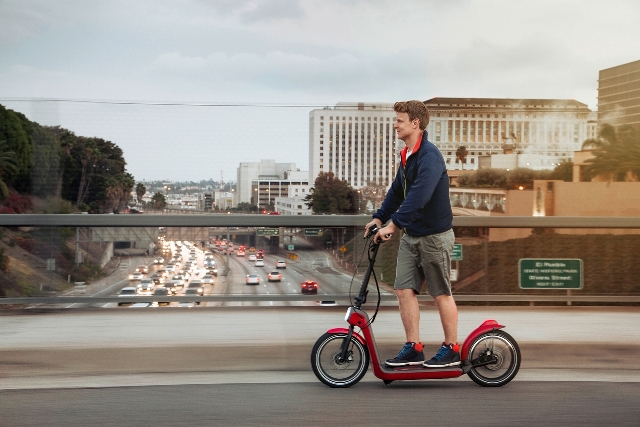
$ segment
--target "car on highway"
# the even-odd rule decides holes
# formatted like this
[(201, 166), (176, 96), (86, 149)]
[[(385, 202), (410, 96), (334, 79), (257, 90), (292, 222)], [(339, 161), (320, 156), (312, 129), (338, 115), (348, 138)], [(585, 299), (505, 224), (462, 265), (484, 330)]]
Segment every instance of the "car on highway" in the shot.
[(306, 294), (304, 293), (311, 294), (317, 294), (318, 287), (318, 283), (314, 281), (308, 280), (301, 283), (301, 293)]
[(165, 270), (168, 272), (172, 273), (176, 271), (176, 266), (173, 264), (169, 264), (165, 265)]
[[(203, 288), (188, 288), (185, 292), (185, 296), (202, 296), (203, 294)], [(199, 301), (195, 301), (196, 306), (197, 305), (200, 305), (201, 302)]]
[(144, 274), (148, 274), (148, 267), (145, 265), (139, 265), (136, 269), (135, 271)]
[(180, 274), (172, 276), (171, 281), (170, 281), (174, 287), (184, 287), (185, 282), (186, 280), (183, 275)]
[(252, 253), (256, 251), (255, 247), (250, 247), (249, 249), (249, 253), (250, 252)]
[(139, 295), (151, 295), (153, 291), (154, 287), (154, 282), (150, 279), (142, 279), (138, 284), (136, 287), (138, 296)]
[[(168, 296), (172, 295), (171, 291), (168, 289), (164, 287), (158, 287), (156, 288), (155, 288), (152, 295), (155, 296)], [(164, 306), (168, 306), (171, 302), (155, 302), (151, 304), (153, 305)]]
[(161, 274), (155, 273), (149, 278), (155, 283), (153, 284), (159, 285), (163, 284), (165, 281), (165, 279), (163, 275)]
[(202, 287), (203, 285), (201, 280), (199, 279), (192, 279), (188, 284), (188, 288), (195, 288)]
[(275, 265), (277, 269), (281, 268), (286, 269), (286, 262), (283, 260), (277, 260)]
[(320, 306), (337, 306), (337, 305), (336, 301), (332, 300), (320, 300), (322, 301), (317, 301), (316, 304)]
[(206, 267), (206, 274), (210, 274), (217, 277), (218, 273), (218, 269), (217, 266), (213, 266), (215, 267)]
[(164, 258), (160, 257), (154, 259), (154, 264), (164, 264), (165, 261)]
[(282, 279), (282, 274), (278, 271), (271, 271), (268, 275), (268, 282), (276, 282), (274, 281), (280, 282)]
[(264, 267), (264, 260), (262, 259), (257, 259), (255, 262), (254, 266), (257, 267)]
[[(135, 287), (123, 287), (118, 294), (118, 298), (129, 298), (137, 296), (137, 291)], [(131, 304), (135, 301), (131, 300), (127, 301), (123, 300), (118, 302), (118, 306), (127, 305), (127, 304)]]
[(246, 276), (246, 284), (249, 285), (259, 285), (260, 283), (260, 276), (256, 274), (250, 274)]
[(206, 274), (201, 278), (202, 283), (206, 285), (213, 284), (215, 283), (215, 280), (213, 276), (208, 274)]
[(236, 256), (239, 257), (244, 257), (245, 255), (245, 251), (243, 250), (239, 250), (236, 252)]
[(135, 272), (129, 275), (129, 280), (132, 281), (138, 281), (143, 279), (144, 277), (145, 276), (141, 273), (139, 272)]
[(248, 260), (251, 261), (256, 261), (257, 258), (255, 254), (250, 254)]
[(134, 303), (129, 307), (132, 308), (146, 308), (150, 306), (150, 303), (146, 302), (136, 302), (138, 303)]

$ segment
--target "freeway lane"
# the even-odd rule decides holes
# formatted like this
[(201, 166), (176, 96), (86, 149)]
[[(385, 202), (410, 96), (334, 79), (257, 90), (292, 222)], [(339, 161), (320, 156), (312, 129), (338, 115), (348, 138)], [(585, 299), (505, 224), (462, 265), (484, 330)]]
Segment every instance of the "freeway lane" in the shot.
[(393, 383), (385, 387), (381, 382), (363, 382), (349, 389), (331, 389), (317, 382), (293, 383), (261, 383), (106, 388), (0, 391), (1, 426), (46, 425), (50, 427), (100, 425), (134, 426), (151, 425), (184, 426), (312, 426), (332, 424), (339, 425), (439, 425), (443, 423), (464, 426), (517, 427), (558, 425), (572, 427), (604, 426), (637, 427), (640, 416), (640, 383), (564, 382), (515, 382), (498, 389), (481, 388), (470, 380)]

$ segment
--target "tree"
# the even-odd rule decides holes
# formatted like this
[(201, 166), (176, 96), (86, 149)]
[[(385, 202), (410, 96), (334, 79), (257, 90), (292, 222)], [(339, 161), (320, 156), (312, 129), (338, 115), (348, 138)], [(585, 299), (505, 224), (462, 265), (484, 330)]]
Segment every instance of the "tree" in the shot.
[(464, 165), (466, 162), (466, 160), (468, 153), (466, 146), (459, 146), (456, 151), (456, 163), (460, 162), (461, 164), (462, 169), (464, 169)]
[(8, 198), (9, 194), (8, 188), (6, 184), (3, 179), (4, 175), (9, 175), (15, 172), (16, 168), (15, 159), (15, 153), (9, 150), (5, 141), (0, 139), (0, 200), (5, 200)]
[(309, 195), (305, 196), (305, 204), (312, 209), (314, 214), (327, 214), (352, 213), (353, 204), (352, 203), (355, 191), (346, 181), (337, 179), (332, 172), (321, 172), (316, 179)]
[(164, 195), (160, 192), (156, 192), (151, 198), (151, 200), (153, 204), (153, 209), (156, 210), (162, 210), (165, 208), (166, 204), (166, 199)]
[(586, 161), (589, 165), (585, 168), (586, 175), (593, 177), (599, 175), (610, 181), (638, 181), (640, 174), (640, 136), (638, 132), (630, 126), (622, 126), (617, 130), (609, 124), (605, 124), (601, 128), (598, 134), (598, 138), (586, 140), (583, 144), (583, 149), (592, 149), (594, 157)]
[(146, 194), (146, 188), (143, 183), (138, 183), (135, 190), (138, 204), (141, 204), (142, 202), (143, 195)]
[(555, 167), (553, 171), (550, 172), (548, 179), (559, 180), (570, 182), (573, 180), (573, 165), (574, 167), (573, 161), (569, 160), (564, 160)]
[(367, 181), (367, 185), (363, 187), (359, 190), (360, 194), (358, 203), (365, 206), (365, 210), (369, 202), (371, 203), (372, 209), (376, 210), (380, 207), (386, 195), (387, 189), (384, 185), (379, 184), (373, 181)]

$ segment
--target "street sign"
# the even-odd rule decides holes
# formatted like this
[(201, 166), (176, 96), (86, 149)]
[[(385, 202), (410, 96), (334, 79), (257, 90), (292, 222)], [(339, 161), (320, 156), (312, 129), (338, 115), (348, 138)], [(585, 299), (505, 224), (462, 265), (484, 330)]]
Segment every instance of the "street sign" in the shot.
[(46, 270), (49, 271), (55, 271), (56, 267), (55, 266), (55, 259), (47, 259), (46, 262)]
[(279, 229), (277, 228), (260, 228), (256, 229), (256, 234), (259, 236), (275, 236), (280, 234)]
[(347, 250), (348, 249), (344, 246), (343, 246), (339, 248), (340, 252), (345, 253)]
[(462, 244), (454, 244), (454, 245), (451, 256), (451, 260), (454, 261), (459, 261), (463, 260), (463, 251)]
[(519, 287), (523, 289), (582, 289), (583, 285), (583, 263), (581, 259), (519, 259)]
[(322, 236), (322, 229), (316, 228), (305, 228), (304, 231), (304, 235), (307, 236)]
[(294, 245), (293, 244), (289, 244), (288, 246), (288, 250), (291, 251), (295, 250), (294, 249)]
[(451, 269), (450, 272), (450, 281), (457, 281), (458, 279), (458, 270), (454, 269)]

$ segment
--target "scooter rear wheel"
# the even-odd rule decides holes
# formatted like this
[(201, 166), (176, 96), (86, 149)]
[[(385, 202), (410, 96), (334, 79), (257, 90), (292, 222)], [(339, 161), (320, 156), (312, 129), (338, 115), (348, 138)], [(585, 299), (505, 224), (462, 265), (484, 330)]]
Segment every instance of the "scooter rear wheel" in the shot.
[(492, 387), (498, 387), (506, 384), (512, 380), (516, 375), (520, 367), (521, 357), (519, 348), (515, 340), (506, 332), (499, 330), (483, 333), (475, 339), (469, 348), (467, 359), (473, 365), (483, 365), (470, 368), (468, 374), (472, 380), (481, 386)]
[(341, 360), (341, 351), (344, 340), (347, 338), (347, 334), (343, 333), (332, 334), (326, 333), (316, 341), (311, 354), (311, 364), (316, 377), (323, 383), (331, 387), (340, 388), (344, 388), (349, 387), (357, 383), (365, 375), (369, 365), (369, 356), (367, 348), (356, 338), (352, 336), (348, 345), (348, 350), (346, 360)]

